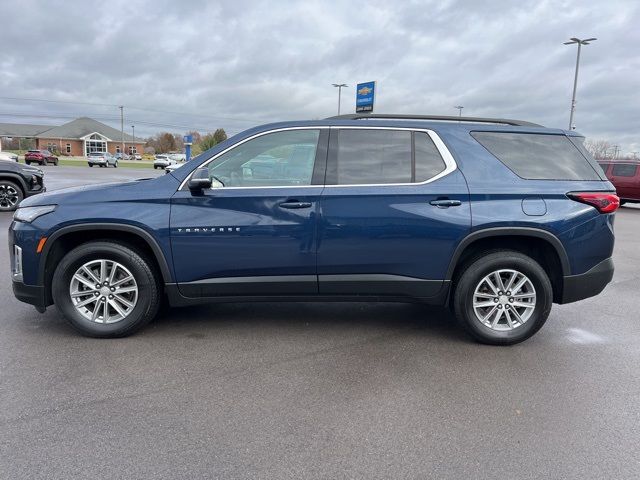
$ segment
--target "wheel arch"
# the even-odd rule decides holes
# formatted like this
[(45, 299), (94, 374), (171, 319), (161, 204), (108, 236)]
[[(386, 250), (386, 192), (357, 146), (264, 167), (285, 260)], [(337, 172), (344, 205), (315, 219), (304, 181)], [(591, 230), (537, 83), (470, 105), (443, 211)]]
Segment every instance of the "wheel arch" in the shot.
[(11, 181), (18, 184), (21, 189), (24, 197), (25, 196), (28, 190), (27, 187), (26, 182), (20, 175), (12, 172), (2, 172), (0, 175), (0, 181), (5, 180)]
[(162, 278), (163, 283), (171, 283), (172, 277), (168, 262), (157, 242), (151, 234), (139, 227), (125, 224), (103, 223), (93, 223), (89, 224), (74, 225), (61, 228), (48, 237), (43, 249), (38, 272), (38, 284), (44, 286), (45, 290), (46, 304), (51, 304), (51, 281), (56, 265), (69, 250), (83, 243), (94, 240), (110, 240), (123, 243), (135, 248), (148, 257)]
[(495, 227), (481, 230), (471, 233), (460, 242), (453, 255), (448, 268), (446, 279), (452, 281), (455, 290), (455, 280), (460, 274), (467, 262), (476, 256), (485, 252), (498, 249), (508, 249), (520, 252), (530, 256), (540, 263), (549, 276), (553, 289), (555, 303), (562, 298), (563, 282), (563, 277), (571, 274), (569, 258), (562, 243), (556, 236), (549, 232), (541, 229), (526, 227)]

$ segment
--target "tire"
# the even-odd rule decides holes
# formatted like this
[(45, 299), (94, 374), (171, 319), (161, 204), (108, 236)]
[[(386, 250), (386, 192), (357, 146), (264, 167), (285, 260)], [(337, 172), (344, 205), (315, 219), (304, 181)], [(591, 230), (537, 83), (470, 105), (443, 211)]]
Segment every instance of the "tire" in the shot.
[(31, 163), (30, 161), (25, 160), (25, 164), (28, 165), (32, 164)]
[(158, 167), (154, 165), (153, 167), (155, 171)]
[[(57, 308), (73, 327), (83, 335), (98, 338), (111, 338), (128, 336), (139, 330), (156, 316), (161, 300), (161, 288), (150, 262), (134, 250), (123, 244), (105, 240), (85, 243), (70, 251), (61, 261), (55, 271), (52, 281), (52, 297)], [(135, 281), (122, 284), (126, 287), (137, 287), (137, 292), (122, 293), (119, 297), (127, 297), (132, 306), (126, 307), (124, 303), (117, 302), (121, 310), (129, 309), (124, 317), (117, 319), (118, 316), (122, 317), (111, 305), (112, 300), (107, 300), (107, 292), (113, 290), (107, 286), (105, 291), (100, 291), (94, 303), (89, 304), (84, 314), (75, 305), (71, 297), (72, 280), (76, 282), (78, 289), (87, 287), (74, 280), (74, 276), (82, 266), (92, 262), (99, 266), (104, 259), (107, 265), (116, 263), (120, 265), (115, 278), (131, 275)], [(98, 314), (95, 321), (87, 318), (97, 308)], [(85, 295), (77, 299), (83, 301), (94, 297)], [(109, 320), (114, 317), (113, 323), (103, 322), (105, 317)], [(104, 298), (104, 307), (96, 306)], [(96, 289), (90, 281), (92, 290)], [(135, 300), (130, 295), (136, 295)], [(105, 309), (108, 304), (106, 316)]]
[[(524, 341), (536, 333), (545, 323), (550, 312), (553, 300), (553, 290), (547, 273), (534, 259), (521, 253), (508, 250), (499, 250), (482, 254), (469, 262), (456, 283), (453, 303), (456, 320), (473, 338), (482, 343), (493, 345), (511, 345)], [(535, 297), (519, 300), (510, 296), (505, 295), (499, 296), (487, 288), (483, 294), (483, 286), (488, 287), (488, 283), (483, 283), (486, 277), (495, 272), (501, 270), (507, 287), (513, 271), (519, 273), (514, 282), (515, 286), (525, 277), (529, 282), (520, 287), (517, 292), (508, 292), (512, 295), (530, 296), (533, 292)], [(477, 288), (479, 294), (488, 297), (485, 301), (482, 297), (477, 298), (478, 303), (474, 309)], [(479, 315), (484, 315), (490, 326), (482, 322)], [(491, 279), (492, 283), (499, 287), (497, 280), (492, 274)], [(485, 307), (478, 307), (483, 302), (495, 302)], [(516, 314), (525, 321), (519, 322), (516, 318)], [(495, 326), (493, 321), (499, 315), (499, 319)], [(496, 312), (492, 315), (487, 314), (492, 310)]]
[(115, 167), (113, 168), (118, 168), (118, 162), (116, 161), (113, 166)]
[(0, 180), (0, 212), (10, 212), (15, 210), (24, 197), (23, 191), (20, 186), (13, 182), (8, 180)]
[(94, 165), (90, 163), (89, 164), (88, 163), (89, 167), (93, 167)]
[(624, 206), (627, 202), (626, 200), (620, 200), (620, 206)]

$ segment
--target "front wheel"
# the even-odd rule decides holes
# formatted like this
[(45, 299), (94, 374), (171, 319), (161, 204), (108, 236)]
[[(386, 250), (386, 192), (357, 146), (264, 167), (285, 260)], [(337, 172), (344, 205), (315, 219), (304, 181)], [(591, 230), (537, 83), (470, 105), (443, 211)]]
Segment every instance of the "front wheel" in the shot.
[(118, 166), (118, 162), (116, 161), (113, 166), (115, 167), (113, 168), (117, 168)]
[(6, 180), (0, 180), (0, 212), (7, 212), (14, 211), (24, 196), (20, 187), (16, 183)]
[(52, 295), (56, 307), (75, 329), (87, 336), (105, 338), (127, 336), (140, 329), (156, 315), (160, 302), (161, 292), (159, 282), (149, 261), (128, 246), (109, 241), (96, 241), (83, 244), (69, 252), (61, 261), (55, 271), (52, 281)]
[(515, 251), (503, 250), (483, 255), (470, 262), (460, 277), (455, 287), (454, 300), (454, 308), (456, 319), (467, 332), (480, 342), (495, 345), (511, 345), (524, 341), (533, 335), (544, 325), (550, 312), (553, 300), (553, 290), (548, 276), (544, 269), (531, 257)]

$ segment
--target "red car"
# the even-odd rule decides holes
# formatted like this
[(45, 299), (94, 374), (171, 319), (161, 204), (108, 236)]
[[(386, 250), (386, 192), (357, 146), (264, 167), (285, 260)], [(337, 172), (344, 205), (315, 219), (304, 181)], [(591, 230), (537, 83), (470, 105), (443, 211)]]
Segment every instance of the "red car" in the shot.
[(25, 155), (25, 163), (28, 165), (32, 163), (37, 163), (40, 165), (47, 165), (51, 163), (56, 166), (58, 165), (58, 157), (54, 156), (50, 151), (46, 150), (29, 150)]
[(620, 198), (620, 204), (631, 203), (640, 203), (640, 160), (598, 160), (598, 162), (603, 169), (607, 177), (616, 188), (617, 194)]

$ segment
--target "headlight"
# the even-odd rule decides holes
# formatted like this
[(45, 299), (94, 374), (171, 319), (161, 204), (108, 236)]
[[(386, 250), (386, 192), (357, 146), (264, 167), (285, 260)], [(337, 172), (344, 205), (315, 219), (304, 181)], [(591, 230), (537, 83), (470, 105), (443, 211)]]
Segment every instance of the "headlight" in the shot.
[(48, 206), (21, 207), (16, 210), (14, 214), (14, 220), (23, 222), (30, 223), (36, 219), (41, 216), (52, 212), (56, 209), (56, 205), (46, 205)]

